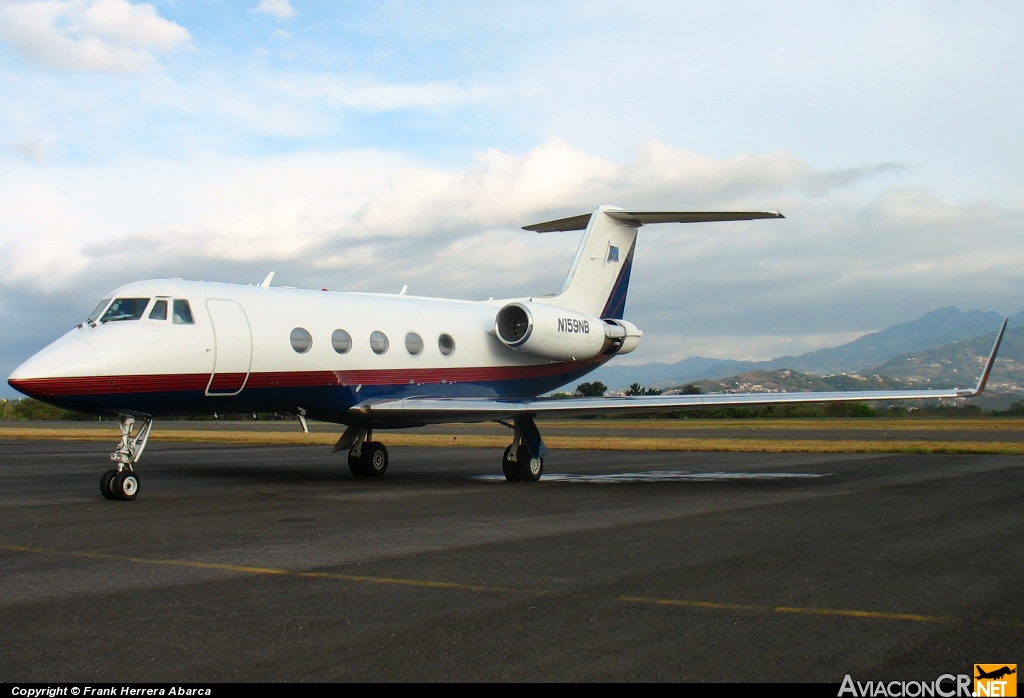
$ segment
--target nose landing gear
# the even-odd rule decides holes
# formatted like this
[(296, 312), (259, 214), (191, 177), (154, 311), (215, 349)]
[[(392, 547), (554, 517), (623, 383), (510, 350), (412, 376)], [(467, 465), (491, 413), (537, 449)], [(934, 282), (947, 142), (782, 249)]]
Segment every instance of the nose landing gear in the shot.
[(119, 424), (121, 435), (117, 449), (109, 457), (116, 465), (116, 469), (110, 469), (101, 476), (100, 489), (104, 499), (130, 501), (137, 497), (139, 486), (139, 478), (133, 467), (141, 457), (147, 443), (153, 421), (151, 417), (145, 417), (142, 426), (133, 435), (132, 431), (136, 421), (135, 417), (128, 415), (119, 415)]

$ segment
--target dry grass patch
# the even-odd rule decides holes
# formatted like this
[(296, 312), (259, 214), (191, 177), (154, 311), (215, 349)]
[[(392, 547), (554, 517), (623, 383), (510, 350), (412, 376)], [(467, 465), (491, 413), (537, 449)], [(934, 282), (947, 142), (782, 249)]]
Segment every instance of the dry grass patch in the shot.
[(539, 421), (538, 425), (543, 429), (548, 428), (564, 429), (585, 428), (660, 429), (696, 430), (719, 429), (754, 430), (852, 430), (915, 431), (1024, 431), (1024, 419), (990, 417), (973, 419), (889, 419), (867, 418), (829, 419), (822, 418), (760, 419), (644, 419), (631, 420), (615, 419)]

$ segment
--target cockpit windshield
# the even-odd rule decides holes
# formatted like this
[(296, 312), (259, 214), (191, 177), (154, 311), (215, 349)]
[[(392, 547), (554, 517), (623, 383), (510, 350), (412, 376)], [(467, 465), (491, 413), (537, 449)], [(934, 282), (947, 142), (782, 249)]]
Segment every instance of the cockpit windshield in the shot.
[(103, 323), (113, 321), (137, 320), (140, 319), (149, 303), (149, 298), (119, 298), (114, 301), (103, 315), (99, 322)]
[(111, 299), (107, 298), (100, 301), (93, 311), (89, 315), (86, 321), (87, 325), (96, 322), (105, 308), (110, 302)]
[(167, 318), (168, 300), (164, 299), (158, 299), (154, 304), (154, 305), (148, 316), (150, 320), (156, 320), (165, 321)]
[(187, 300), (179, 299), (175, 299), (173, 303), (173, 324), (195, 324), (191, 309)]

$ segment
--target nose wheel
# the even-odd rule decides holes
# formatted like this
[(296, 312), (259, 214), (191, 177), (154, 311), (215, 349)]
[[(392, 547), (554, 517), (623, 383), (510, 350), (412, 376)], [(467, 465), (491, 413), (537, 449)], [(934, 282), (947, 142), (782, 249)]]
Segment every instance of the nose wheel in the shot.
[(114, 500), (130, 501), (136, 498), (139, 488), (139, 477), (135, 471), (124, 469), (119, 474), (117, 470), (112, 469), (105, 472), (101, 478), (100, 485), (101, 492), (105, 499)]

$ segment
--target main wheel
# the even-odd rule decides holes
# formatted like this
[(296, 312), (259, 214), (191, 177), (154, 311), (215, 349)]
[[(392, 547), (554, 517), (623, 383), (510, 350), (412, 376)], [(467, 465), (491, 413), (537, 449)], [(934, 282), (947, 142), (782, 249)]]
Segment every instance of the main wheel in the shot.
[(137, 495), (139, 487), (139, 480), (137, 474), (132, 471), (125, 469), (120, 472), (112, 481), (111, 488), (117, 498), (126, 501), (130, 501), (135, 499)]
[(540, 479), (543, 472), (543, 458), (538, 456), (532, 456), (526, 446), (521, 446), (517, 455), (517, 471), (520, 479), (525, 482), (534, 482)]
[(386, 472), (388, 465), (388, 454), (387, 450), (383, 444), (379, 442), (372, 442), (363, 444), (361, 464), (362, 471), (365, 475), (375, 477), (380, 477)]
[(118, 474), (116, 469), (110, 469), (101, 476), (100, 487), (101, 492), (104, 498), (108, 500), (113, 500), (117, 498), (115, 493), (112, 489), (112, 481)]
[(510, 457), (512, 453), (512, 446), (510, 445), (505, 450), (502, 459), (502, 471), (507, 481), (512, 482), (519, 481), (520, 479), (517, 467), (517, 463), (510, 460)]
[(359, 457), (355, 456), (350, 449), (348, 456), (348, 466), (353, 477), (361, 477), (364, 475)]

